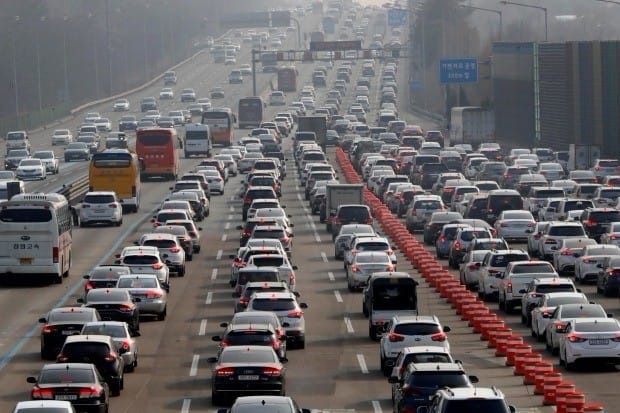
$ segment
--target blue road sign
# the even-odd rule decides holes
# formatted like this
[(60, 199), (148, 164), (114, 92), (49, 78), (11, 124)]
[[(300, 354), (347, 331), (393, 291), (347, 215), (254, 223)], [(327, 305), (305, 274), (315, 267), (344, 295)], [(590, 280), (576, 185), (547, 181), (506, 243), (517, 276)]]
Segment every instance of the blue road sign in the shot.
[(387, 12), (388, 18), (388, 25), (391, 27), (403, 26), (406, 22), (408, 11), (407, 9), (391, 8)]
[(447, 59), (440, 59), (439, 69), (440, 67), (440, 82), (445, 84), (448, 83), (474, 83), (478, 81), (478, 65), (477, 58), (449, 58)]

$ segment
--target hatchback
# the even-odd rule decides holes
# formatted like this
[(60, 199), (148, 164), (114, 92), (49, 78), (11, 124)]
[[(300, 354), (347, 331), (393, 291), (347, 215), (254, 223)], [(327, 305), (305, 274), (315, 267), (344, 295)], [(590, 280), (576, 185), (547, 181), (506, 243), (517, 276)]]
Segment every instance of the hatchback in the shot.
[(247, 311), (272, 311), (279, 317), (284, 327), (287, 339), (287, 343), (290, 348), (295, 347), (302, 349), (305, 348), (305, 326), (304, 309), (308, 308), (306, 303), (298, 303), (296, 295), (291, 292), (277, 292), (273, 293), (255, 293), (248, 303)]

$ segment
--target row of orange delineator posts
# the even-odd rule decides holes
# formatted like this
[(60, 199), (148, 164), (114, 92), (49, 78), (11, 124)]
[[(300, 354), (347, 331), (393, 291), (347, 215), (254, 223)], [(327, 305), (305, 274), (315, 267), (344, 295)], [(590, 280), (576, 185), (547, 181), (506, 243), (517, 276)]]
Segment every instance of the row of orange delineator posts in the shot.
[[(364, 199), (378, 223), (431, 287), (455, 309), (457, 314), (472, 327), (473, 333), (479, 333), (481, 341), (487, 341), (487, 348), (494, 348), (496, 357), (505, 357), (505, 365), (513, 367), (514, 375), (523, 376), (523, 385), (535, 385), (534, 393), (543, 396), (543, 405), (555, 405), (557, 413), (569, 413), (604, 412), (603, 406), (597, 403), (586, 403), (584, 393), (577, 390), (572, 382), (564, 380), (561, 372), (555, 370), (551, 361), (544, 360), (541, 353), (532, 349), (531, 345), (525, 343), (523, 337), (515, 332), (474, 293), (470, 291), (447, 269), (425, 248), (372, 192), (364, 187)], [(336, 148), (336, 158), (347, 183), (362, 183), (360, 178), (342, 149)]]

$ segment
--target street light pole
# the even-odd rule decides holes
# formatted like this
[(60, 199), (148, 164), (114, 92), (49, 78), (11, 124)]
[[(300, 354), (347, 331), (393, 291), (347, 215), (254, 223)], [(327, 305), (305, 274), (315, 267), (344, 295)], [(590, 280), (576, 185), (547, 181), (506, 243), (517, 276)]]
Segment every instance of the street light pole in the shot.
[(20, 16), (15, 16), (14, 19), (15, 27), (13, 28), (12, 43), (12, 50), (13, 72), (13, 77), (15, 100), (15, 114), (19, 117), (19, 97), (18, 78), (16, 56), (16, 27), (20, 20)]
[(68, 65), (67, 56), (67, 38), (66, 33), (68, 21), (69, 20), (68, 16), (63, 16), (63, 52), (64, 74), (64, 97), (65, 101), (69, 101), (69, 95), (70, 97), (69, 88)]
[[(100, 87), (99, 72), (98, 55), (97, 34), (97, 30), (93, 30), (93, 44), (92, 48), (93, 48), (94, 65), (95, 87), (95, 94), (97, 98), (100, 96)], [(92, 17), (93, 19), (93, 14), (89, 12), (88, 17), (89, 21)]]
[[(42, 25), (36, 28), (36, 50), (37, 72), (37, 83), (38, 99), (38, 103), (39, 111), (42, 111), (42, 97), (41, 74), (40, 50), (40, 32)], [(41, 15), (40, 20), (41, 23), (45, 22), (46, 17)]]
[(499, 41), (502, 41), (503, 26), (502, 19), (502, 11), (494, 9), (485, 8), (472, 6), (463, 4), (460, 4), (459, 7), (466, 9), (481, 11), (493, 13), (497, 14), (499, 18), (499, 33), (498, 37)]
[(509, 1), (503, 0), (499, 4), (506, 5), (511, 5), (541, 10), (544, 12), (545, 32), (545, 42), (549, 41), (548, 40), (548, 12), (546, 7), (530, 5), (531, 4), (526, 4)]

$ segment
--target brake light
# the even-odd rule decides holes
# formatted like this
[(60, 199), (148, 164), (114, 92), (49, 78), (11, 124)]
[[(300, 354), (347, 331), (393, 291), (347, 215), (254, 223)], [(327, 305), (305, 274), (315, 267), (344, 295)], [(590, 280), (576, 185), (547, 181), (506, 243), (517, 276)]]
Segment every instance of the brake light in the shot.
[(131, 346), (131, 344), (129, 340), (124, 340), (122, 343), (121, 348), (123, 348), (125, 350), (129, 350)]
[(105, 356), (104, 359), (106, 361), (111, 362), (115, 361), (118, 357), (118, 356), (115, 352), (111, 352)]
[(610, 338), (611, 341), (616, 342), (620, 342), (620, 336), (617, 336)]
[(153, 227), (157, 227), (161, 224), (158, 222), (154, 222), (153, 225)]
[(512, 283), (510, 282), (508, 282), (506, 286), (507, 291), (508, 293), (512, 293)]
[(446, 237), (445, 236), (441, 236), (439, 239), (439, 243), (440, 242), (442, 243), (446, 241)]
[[(529, 295), (531, 296), (529, 297), (538, 297), (541, 295), (535, 292), (531, 292)], [(542, 311), (545, 313), (548, 311)]]
[(389, 265), (387, 268), (387, 271), (394, 271), (395, 267), (393, 265)]
[(113, 203), (115, 204), (110, 204), (108, 205), (109, 207), (114, 209), (117, 208), (117, 204)]
[(294, 310), (290, 311), (287, 315), (288, 318), (301, 318), (304, 312), (298, 309), (299, 310)]
[(264, 367), (263, 370), (263, 374), (269, 376), (277, 376), (281, 375), (281, 368), (273, 367)]
[(474, 264), (469, 264), (468, 267), (470, 270), (476, 270), (478, 268), (477, 264), (473, 263)]
[(589, 219), (585, 221), (584, 224), (589, 227), (593, 226), (597, 224), (595, 221)]
[(64, 362), (68, 361), (68, 357), (64, 355), (61, 353), (59, 354), (58, 354), (57, 358), (57, 362)]
[(161, 291), (153, 290), (152, 291), (148, 291), (146, 294), (146, 298), (149, 299), (154, 299), (161, 298), (163, 297), (163, 293)]
[(54, 327), (48, 325), (44, 325), (42, 328), (42, 332), (48, 334), (53, 332), (54, 331)]
[(447, 339), (447, 335), (443, 332), (439, 332), (441, 333), (438, 333), (431, 335), (431, 340), (433, 341), (437, 341), (442, 342), (446, 340)]
[(504, 178), (507, 179), (509, 179), (513, 177), (513, 175), (511, 174), (504, 174)]
[(85, 290), (88, 291), (89, 291), (95, 288), (90, 282), (87, 282), (85, 285)]
[(124, 304), (122, 305), (120, 305), (119, 308), (120, 311), (125, 311), (125, 312), (129, 311), (133, 311), (135, 308), (135, 306), (134, 305)]
[[(216, 376), (221, 376), (219, 377), (228, 376), (232, 376), (230, 375), (234, 374), (234, 368), (228, 367), (224, 367), (226, 368), (220, 368), (216, 369), (216, 373), (215, 371)], [(223, 341), (222, 344), (224, 343)]]
[(617, 235), (615, 234), (611, 234), (609, 237), (609, 239), (615, 240), (616, 238), (617, 240)]
[(404, 341), (404, 336), (400, 334), (394, 333), (390, 333), (388, 337), (390, 342), (399, 342)]
[(596, 166), (595, 169), (597, 171), (599, 171), (603, 169), (599, 166)]
[(51, 389), (43, 389), (38, 387), (34, 387), (31, 393), (32, 400), (33, 399), (53, 399), (54, 395), (53, 394), (53, 390)]
[(292, 272), (289, 276), (289, 284), (295, 284), (295, 274), (293, 273)]
[(53, 263), (58, 263), (59, 261), (59, 248), (57, 247), (53, 247), (52, 249)]
[(568, 335), (567, 338), (570, 342), (577, 343), (583, 342), (587, 341), (587, 339), (578, 335), (574, 333), (572, 333)]
[(591, 263), (595, 263), (596, 261), (592, 259), (589, 258), (585, 258), (581, 261), (583, 261), (583, 263), (587, 263), (587, 264)]
[(162, 269), (164, 265), (163, 263), (159, 262), (158, 263), (152, 264), (152, 268), (156, 270)]
[(556, 244), (556, 240), (554, 239), (549, 238), (545, 240), (545, 244)]
[(564, 256), (572, 256), (573, 253), (571, 249), (566, 248), (562, 250), (560, 254)]
[(501, 222), (500, 225), (500, 227), (504, 228), (509, 226), (508, 225), (508, 224), (504, 222)]
[(456, 251), (460, 251), (461, 249), (461, 245), (459, 241), (456, 241), (454, 244), (454, 248)]
[(251, 198), (247, 197), (244, 198), (244, 203), (248, 204), (251, 203), (252, 199), (251, 201)]
[(351, 268), (352, 271), (355, 272), (360, 272), (360, 267), (356, 265), (353, 265)]
[(101, 395), (102, 389), (100, 386), (90, 386), (88, 387), (80, 388), (79, 391), (79, 398), (93, 398), (98, 397)]
[(249, 298), (244, 296), (239, 299), (239, 303), (245, 305), (246, 307), (249, 302)]

